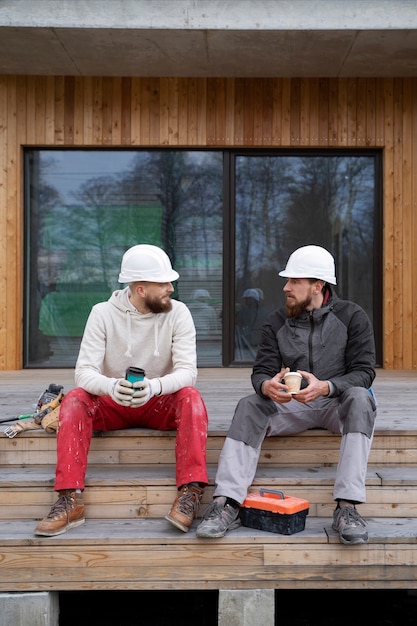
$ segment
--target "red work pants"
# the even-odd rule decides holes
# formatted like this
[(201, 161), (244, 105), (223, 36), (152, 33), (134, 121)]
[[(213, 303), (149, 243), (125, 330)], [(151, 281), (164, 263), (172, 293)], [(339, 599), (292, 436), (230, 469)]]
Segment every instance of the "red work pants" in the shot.
[(208, 419), (206, 407), (198, 390), (192, 387), (185, 387), (175, 393), (152, 397), (144, 406), (137, 408), (124, 407), (114, 402), (110, 396), (95, 396), (80, 388), (75, 388), (66, 393), (61, 404), (57, 437), (57, 458), (55, 490), (74, 489), (84, 489), (88, 455), (93, 431), (107, 431), (137, 427), (145, 427), (157, 430), (176, 430), (176, 481), (177, 487), (193, 482), (207, 484), (206, 449)]

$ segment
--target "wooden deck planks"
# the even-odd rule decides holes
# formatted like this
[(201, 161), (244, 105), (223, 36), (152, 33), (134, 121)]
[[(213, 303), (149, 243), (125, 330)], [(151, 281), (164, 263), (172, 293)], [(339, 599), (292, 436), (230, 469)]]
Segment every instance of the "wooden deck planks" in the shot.
[[(373, 387), (378, 401), (378, 416), (376, 426), (376, 430), (400, 431), (415, 430), (417, 426), (417, 370), (393, 371), (378, 369)], [(247, 368), (201, 368), (196, 385), (201, 391), (208, 410), (210, 431), (220, 430), (221, 435), (228, 428), (237, 402), (243, 396), (253, 392), (250, 380), (251, 369)], [(74, 387), (73, 370), (69, 369), (34, 369), (36, 370), (0, 371), (0, 417), (6, 417), (30, 412), (42, 392), (51, 383), (64, 385), (64, 392)]]
[[(344, 547), (331, 527), (333, 505), (332, 494), (340, 437), (317, 429), (294, 437), (271, 438), (265, 441), (257, 474), (251, 489), (263, 486), (282, 490), (294, 496), (309, 500), (310, 508), (304, 531), (288, 536), (241, 527), (219, 540), (201, 540), (195, 536), (196, 520), (187, 535), (178, 531), (163, 519), (176, 492), (174, 457), (175, 433), (136, 429), (100, 434), (93, 437), (85, 495), (87, 523), (60, 536), (48, 538), (36, 537), (33, 533), (36, 522), (56, 499), (53, 491), (56, 438), (41, 431), (28, 432), (11, 440), (0, 435), (0, 564), (0, 590), (14, 590), (223, 589), (284, 588), (417, 589), (417, 376), (415, 372), (385, 372), (380, 370), (374, 387), (379, 401), (379, 415), (367, 477), (367, 503), (360, 508), (368, 523), (369, 545)], [(198, 383), (209, 410), (208, 452), (210, 484), (204, 493), (203, 505), (211, 500), (218, 457), (235, 405), (240, 397), (252, 392), (248, 369), (224, 370), (201, 370)], [(73, 386), (71, 370), (34, 370), (18, 372), (0, 372), (0, 416), (13, 409), (17, 413), (26, 412), (50, 383), (63, 384), (67, 391)]]

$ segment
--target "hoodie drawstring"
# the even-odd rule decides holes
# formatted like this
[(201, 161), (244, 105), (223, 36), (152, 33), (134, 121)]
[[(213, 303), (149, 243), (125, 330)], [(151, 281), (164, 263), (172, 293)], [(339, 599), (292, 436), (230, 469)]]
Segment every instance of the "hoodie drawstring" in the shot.
[[(127, 348), (124, 356), (131, 358), (132, 356), (131, 349), (132, 343), (132, 339), (131, 334), (132, 336), (131, 325), (131, 317), (132, 311), (127, 309), (126, 312), (127, 316), (126, 320), (127, 328)], [(154, 321), (154, 356), (156, 357), (160, 356), (158, 345), (159, 336), (158, 325), (158, 320), (159, 316), (155, 314)]]
[(154, 356), (156, 357), (160, 356), (158, 345), (159, 332), (158, 331), (158, 315), (155, 316), (154, 327), (154, 345), (155, 343)]
[(125, 356), (129, 358), (132, 357), (131, 348), (131, 312), (128, 310), (126, 310), (127, 316), (127, 349), (123, 356)]

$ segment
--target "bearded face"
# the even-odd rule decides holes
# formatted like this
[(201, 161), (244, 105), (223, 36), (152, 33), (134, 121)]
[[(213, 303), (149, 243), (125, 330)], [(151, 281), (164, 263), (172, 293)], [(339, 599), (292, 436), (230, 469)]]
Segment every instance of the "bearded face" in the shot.
[(287, 299), (286, 304), (286, 311), (288, 317), (297, 317), (305, 311), (312, 304), (312, 299), (311, 294), (303, 300), (297, 301), (293, 299)]
[(289, 278), (283, 289), (286, 299), (286, 312), (288, 317), (293, 318), (297, 317), (306, 311), (310, 311), (314, 308), (318, 308), (322, 305), (323, 299), (322, 289), (325, 283), (321, 280), (306, 278)]
[(145, 306), (154, 314), (162, 313), (166, 313), (172, 310), (172, 302), (170, 297), (165, 294), (161, 295), (147, 294), (145, 297), (144, 302)]

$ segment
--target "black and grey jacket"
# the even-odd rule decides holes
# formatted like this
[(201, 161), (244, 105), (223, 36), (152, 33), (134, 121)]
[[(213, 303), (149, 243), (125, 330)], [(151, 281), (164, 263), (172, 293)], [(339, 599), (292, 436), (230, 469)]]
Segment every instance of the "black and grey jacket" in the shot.
[(284, 367), (288, 367), (292, 370), (303, 370), (311, 373), (321, 380), (328, 380), (331, 384), (331, 396), (336, 397), (352, 386), (370, 388), (375, 377), (375, 347), (373, 329), (368, 316), (360, 306), (350, 301), (339, 299), (332, 287), (327, 285), (331, 293), (325, 305), (294, 318), (288, 318), (284, 307), (272, 312), (263, 327), (261, 340), (254, 364), (251, 380), (255, 391), (264, 398), (260, 390), (263, 382), (273, 377)]

